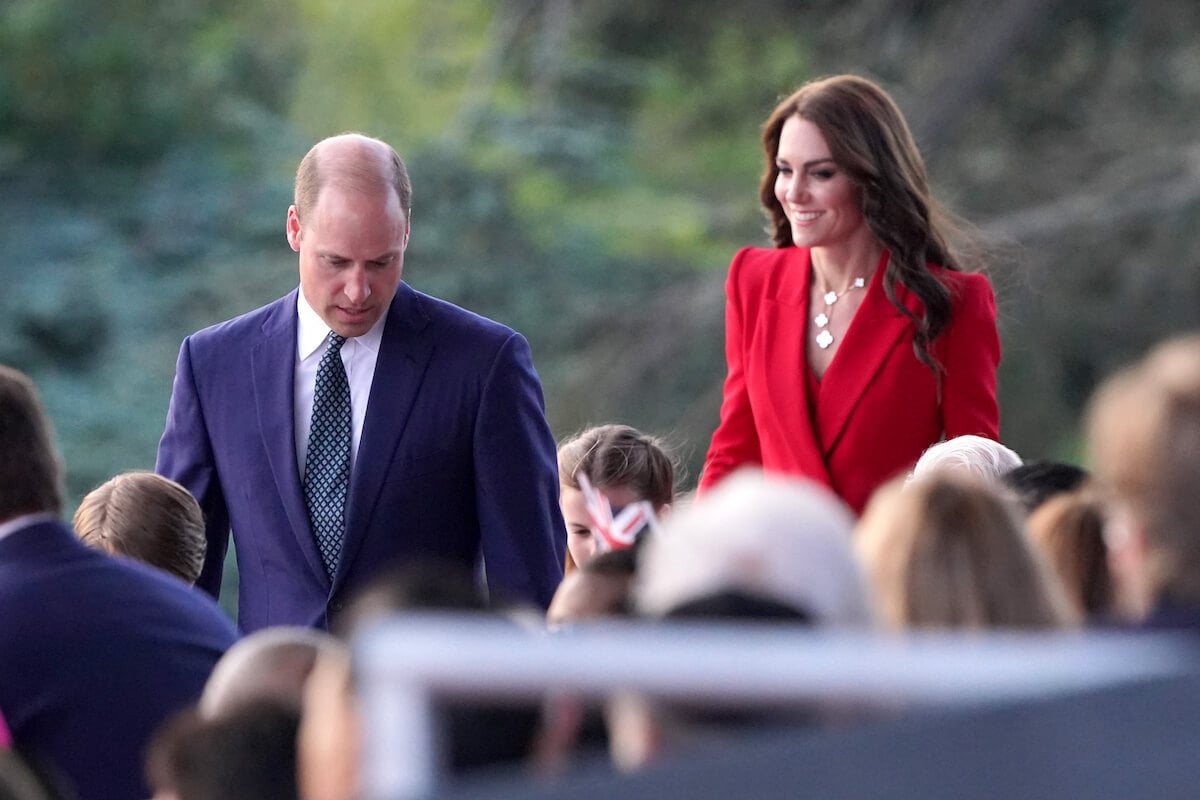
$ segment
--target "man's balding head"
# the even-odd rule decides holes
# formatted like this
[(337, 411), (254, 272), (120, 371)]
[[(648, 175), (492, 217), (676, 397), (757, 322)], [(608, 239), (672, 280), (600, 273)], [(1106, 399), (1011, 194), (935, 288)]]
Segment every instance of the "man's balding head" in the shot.
[(289, 244), (299, 255), (300, 286), (303, 298), (331, 329), (347, 339), (364, 335), (387, 313), (402, 280), (404, 259), (410, 231), (411, 187), (403, 162), (391, 147), (381, 141), (357, 134), (345, 134), (318, 142), (306, 155), (297, 173), (295, 203), (288, 209), (286, 231)]
[(404, 162), (395, 150), (384, 141), (356, 133), (347, 133), (324, 139), (312, 147), (301, 161), (295, 180), (294, 203), (301, 218), (316, 206), (321, 189), (328, 184), (334, 184), (366, 194), (394, 191), (406, 218), (411, 214), (412, 194), (411, 182)]

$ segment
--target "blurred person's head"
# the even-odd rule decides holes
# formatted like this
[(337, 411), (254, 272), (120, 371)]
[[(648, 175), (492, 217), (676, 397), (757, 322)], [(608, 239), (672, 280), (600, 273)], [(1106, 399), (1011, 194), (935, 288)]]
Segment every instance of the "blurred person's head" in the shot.
[(558, 463), (560, 482), (560, 505), (567, 531), (566, 573), (595, 556), (598, 550), (579, 477), (581, 473), (616, 509), (640, 501), (649, 501), (658, 515), (664, 513), (674, 500), (676, 469), (666, 445), (659, 439), (626, 425), (608, 424), (586, 429), (563, 442), (558, 449)]
[(1113, 610), (1114, 593), (1104, 540), (1105, 512), (1102, 502), (1095, 496), (1085, 491), (1059, 493), (1041, 504), (1028, 516), (1027, 529), (1032, 540), (1045, 556), (1060, 579), (1069, 599), (1082, 617), (1103, 617)]
[(33, 383), (26, 375), (10, 367), (0, 364), (0, 523), (20, 516), (38, 513), (61, 514), (64, 494), (64, 471), (62, 461), (55, 445), (52, 424)]
[(856, 547), (874, 588), (884, 622), (895, 628), (1055, 628), (1076, 621), (1059, 581), (1024, 533), (1021, 511), (996, 486), (968, 475), (941, 472), (906, 483), (894, 481), (878, 490), (869, 503), (856, 531)]
[(631, 613), (631, 590), (636, 571), (636, 561), (639, 548), (634, 547), (600, 553), (566, 575), (555, 593), (547, 612), (547, 620), (552, 626), (615, 617), (628, 617)]
[(156, 735), (149, 748), (146, 767), (147, 779), (156, 800), (292, 800), (297, 799), (297, 737), (300, 721), (298, 709), (268, 702), (260, 702), (239, 707), (220, 717), (207, 718), (190, 709), (179, 714)]
[[(527, 631), (518, 623), (519, 613), (508, 614), (503, 604), (487, 597), (472, 571), (458, 564), (432, 559), (421, 560), (379, 573), (354, 599), (337, 627), (337, 634), (348, 641), (382, 619), (408, 612), (450, 612), (497, 615), (513, 621), (514, 643)], [(452, 774), (460, 774), (485, 767), (522, 762), (530, 753), (540, 722), (540, 711), (537, 707), (452, 700), (437, 703), (439, 719), (445, 740), (446, 765)], [(344, 720), (353, 720), (355, 715), (346, 711)]]
[(1073, 492), (1083, 487), (1087, 481), (1089, 476), (1086, 470), (1076, 465), (1057, 461), (1038, 460), (1024, 463), (1004, 473), (1000, 478), (1001, 482), (1013, 491), (1027, 513), (1031, 513), (1041, 505), (1056, 495)]
[(203, 514), (195, 498), (180, 484), (151, 472), (133, 471), (117, 475), (93, 490), (83, 498), (74, 516), (74, 528), (80, 540), (94, 548), (135, 559), (168, 572), (193, 585), (198, 578), (205, 558), (206, 544)]
[[(672, 622), (687, 621), (744, 625), (869, 626), (874, 621), (868, 590), (850, 545), (854, 516), (830, 491), (812, 482), (742, 469), (678, 512), (643, 547), (634, 588), (637, 611), (648, 617)], [(721, 741), (749, 726), (803, 723), (812, 720), (813, 708), (787, 708), (764, 714), (762, 710), (650, 699), (634, 693), (620, 693), (609, 702), (610, 745), (614, 763), (623, 768), (640, 768), (665, 752), (678, 752), (703, 742)]]
[(225, 714), (247, 704), (268, 700), (299, 710), (302, 704), (305, 683), (320, 652), (332, 650), (340, 651), (345, 646), (330, 634), (314, 629), (290, 626), (279, 626), (259, 630), (242, 638), (221, 657), (208, 680), (199, 703), (199, 712), (207, 718)]
[(474, 573), (459, 563), (433, 558), (420, 558), (412, 562), (385, 569), (372, 578), (352, 599), (345, 612), (335, 619), (333, 633), (347, 642), (371, 624), (398, 612), (423, 611), (486, 612), (494, 606)]
[(663, 617), (680, 606), (720, 594), (737, 594), (790, 607), (817, 625), (864, 626), (872, 623), (871, 603), (865, 581), (852, 552), (850, 540), (854, 522), (851, 513), (829, 490), (807, 481), (742, 470), (670, 518), (660, 534), (647, 542), (641, 553), (635, 590), (638, 611), (653, 617)]
[(943, 472), (969, 475), (985, 480), (994, 481), (1021, 465), (1022, 461), (1018, 454), (1003, 444), (984, 437), (973, 435), (963, 435), (932, 445), (923, 452), (913, 468), (910, 478), (917, 479)]
[(299, 796), (307, 800), (353, 800), (359, 796), (361, 788), (362, 717), (352, 684), (351, 656), (347, 650), (328, 650), (319, 654), (306, 682), (300, 723), (296, 741)]
[(1141, 617), (1164, 603), (1191, 609), (1200, 608), (1200, 481), (1200, 335), (1172, 339), (1155, 346), (1144, 359), (1109, 378), (1092, 397), (1087, 413), (1087, 439), (1096, 476), (1113, 491), (1116, 501), (1106, 532), (1112, 572), (1130, 613)]
[[(612, 550), (600, 553), (565, 575), (554, 595), (546, 614), (547, 626), (554, 631), (589, 623), (629, 618), (633, 615), (632, 586), (636, 574), (638, 554), (649, 538), (643, 535), (629, 548)], [(543, 725), (536, 746), (535, 761), (542, 771), (558, 772), (578, 753), (605, 747), (608, 741), (607, 731), (596, 707), (568, 692), (547, 697), (543, 710)]]

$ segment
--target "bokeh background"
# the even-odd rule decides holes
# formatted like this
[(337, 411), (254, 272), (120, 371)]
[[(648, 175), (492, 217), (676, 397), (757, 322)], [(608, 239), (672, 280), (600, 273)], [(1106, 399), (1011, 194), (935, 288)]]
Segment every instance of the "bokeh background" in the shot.
[(410, 163), (416, 200), (405, 278), (414, 286), (505, 322), (528, 335), (543, 380), (551, 425), (559, 438), (589, 423), (622, 420), (675, 442), (693, 483), (718, 412), (722, 374), (722, 282), (737, 247), (768, 242), (755, 195), (760, 171), (759, 125), (779, 98), (809, 77), (852, 71), (878, 79), (894, 94), (918, 134), (938, 196), (984, 234), (1001, 306), (1003, 438), (1026, 457), (1079, 458), (1077, 415), (1097, 380), (1165, 335), (1200, 327), (1200, 8), (1194, 0), (1046, 2), (1039, 0), (771, 0), (664, 2), (641, 0), (160, 0), (0, 0), (0, 360), (28, 371), (42, 388), (66, 456), (72, 502), (117, 471), (152, 467), (180, 340), (186, 333), (265, 303), (296, 285), (296, 263), (283, 235), (294, 167), (309, 145), (325, 135), (357, 129), (391, 141)]

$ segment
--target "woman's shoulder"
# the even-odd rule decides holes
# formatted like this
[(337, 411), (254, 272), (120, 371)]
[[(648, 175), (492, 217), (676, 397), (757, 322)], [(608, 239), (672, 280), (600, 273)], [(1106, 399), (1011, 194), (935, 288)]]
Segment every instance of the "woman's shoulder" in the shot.
[(807, 271), (804, 259), (807, 251), (795, 247), (777, 248), (745, 247), (736, 253), (730, 266), (727, 284), (728, 291), (747, 297), (755, 295), (772, 296), (782, 295), (790, 296), (796, 292), (799, 285), (805, 282)]
[(801, 262), (806, 251), (794, 247), (780, 248), (744, 247), (735, 254), (730, 265), (730, 279), (738, 282), (767, 280), (770, 276), (789, 271), (789, 266)]
[(987, 276), (980, 272), (965, 272), (930, 263), (927, 266), (931, 274), (940, 282), (950, 290), (952, 296), (957, 300), (976, 301), (980, 299), (993, 297), (993, 291), (991, 283)]
[(950, 292), (954, 315), (980, 316), (994, 318), (996, 314), (995, 295), (990, 281), (985, 274), (978, 272), (964, 272), (930, 264), (929, 268), (931, 272)]
[(749, 246), (742, 248), (733, 256), (732, 266), (744, 265), (765, 266), (784, 263), (790, 258), (794, 258), (802, 249), (794, 247), (776, 248)]

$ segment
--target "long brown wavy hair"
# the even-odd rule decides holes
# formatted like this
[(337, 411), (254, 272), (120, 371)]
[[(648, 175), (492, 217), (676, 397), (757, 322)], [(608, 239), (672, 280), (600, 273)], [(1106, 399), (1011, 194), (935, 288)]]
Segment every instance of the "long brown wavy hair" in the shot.
[[(914, 350), (918, 358), (937, 374), (942, 369), (930, 352), (930, 345), (949, 325), (952, 305), (949, 290), (927, 269), (927, 261), (952, 270), (962, 270), (961, 256), (948, 242), (948, 234), (962, 235), (960, 228), (930, 195), (925, 166), (906, 121), (891, 97), (879, 85), (858, 76), (840, 75), (807, 82), (778, 105), (764, 124), (762, 138), (767, 163), (760, 186), (760, 199), (769, 219), (768, 230), (777, 248), (793, 245), (790, 223), (774, 192), (778, 171), (776, 164), (782, 126), (793, 115), (815, 124), (827, 142), (833, 159), (860, 190), (862, 212), (870, 230), (891, 254), (882, 282), (890, 302), (915, 324)], [(920, 318), (897, 299), (896, 284), (904, 286), (921, 300), (925, 312)]]

